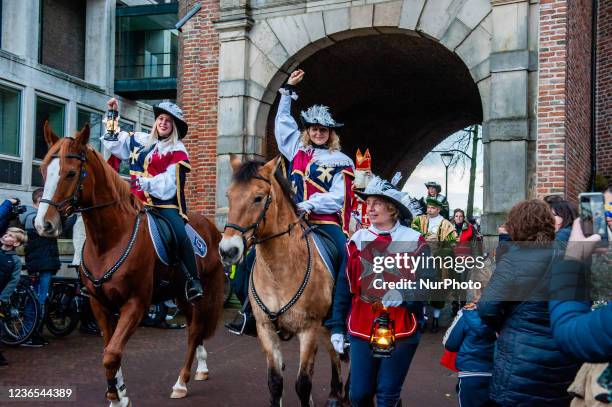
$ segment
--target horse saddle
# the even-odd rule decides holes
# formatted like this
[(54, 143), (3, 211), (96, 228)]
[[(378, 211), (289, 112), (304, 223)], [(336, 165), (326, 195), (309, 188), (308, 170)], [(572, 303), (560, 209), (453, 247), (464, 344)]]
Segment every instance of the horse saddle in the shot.
[(341, 261), (341, 254), (339, 251), (330, 235), (321, 229), (315, 226), (311, 226), (312, 234), (317, 250), (324, 262), (328, 271), (333, 279), (335, 280), (335, 271), (340, 267)]
[[(176, 236), (171, 226), (170, 222), (159, 213), (153, 210), (146, 211), (150, 235), (156, 253), (159, 259), (163, 264), (168, 265), (176, 263), (179, 259), (172, 254), (178, 252), (178, 244)], [(185, 228), (188, 237), (192, 245), (195, 255), (204, 258), (207, 252), (207, 247), (205, 241), (192, 226), (186, 223)]]

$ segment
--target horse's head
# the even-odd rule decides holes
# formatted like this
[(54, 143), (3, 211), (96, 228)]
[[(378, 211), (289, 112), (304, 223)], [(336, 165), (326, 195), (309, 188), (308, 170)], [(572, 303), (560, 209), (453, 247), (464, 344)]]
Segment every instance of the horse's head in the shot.
[(45, 140), (49, 148), (41, 166), (41, 170), (44, 181), (44, 190), (35, 221), (35, 226), (39, 234), (46, 237), (58, 237), (62, 231), (62, 224), (61, 217), (69, 215), (73, 211), (85, 178), (86, 171), (85, 166), (89, 149), (87, 145), (90, 134), (90, 129), (87, 123), (74, 138), (68, 137), (60, 138), (54, 134), (47, 121), (43, 127)]
[(275, 218), (276, 210), (272, 205), (274, 197), (273, 186), (276, 160), (272, 160), (265, 164), (255, 161), (249, 161), (242, 163), (238, 157), (232, 155), (230, 162), (233, 170), (233, 179), (228, 189), (227, 194), (229, 209), (227, 217), (227, 222), (219, 248), (221, 257), (225, 264), (235, 264), (239, 262), (247, 249), (253, 244), (256, 237), (263, 237), (270, 222), (265, 221)]

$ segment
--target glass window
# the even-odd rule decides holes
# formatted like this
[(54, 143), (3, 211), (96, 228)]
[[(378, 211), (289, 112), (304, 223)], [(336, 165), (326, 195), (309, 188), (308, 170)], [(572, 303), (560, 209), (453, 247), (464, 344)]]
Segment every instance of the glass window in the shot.
[(65, 105), (63, 104), (40, 97), (38, 97), (36, 103), (36, 111), (35, 144), (34, 159), (43, 159), (47, 151), (47, 146), (44, 137), (44, 125), (45, 121), (49, 121), (51, 128), (57, 136), (64, 137)]
[(100, 138), (103, 134), (104, 128), (102, 121), (102, 114), (82, 109), (77, 109), (77, 131), (80, 131), (86, 123), (89, 123), (90, 129), (90, 143), (96, 150), (101, 151), (101, 143)]
[(18, 157), (20, 153), (19, 151), (20, 123), (20, 92), (12, 89), (0, 86), (0, 153)]
[(116, 80), (127, 79), (162, 78), (175, 77), (178, 57), (178, 31), (173, 28), (178, 18), (176, 12), (161, 14), (118, 16), (117, 23), (116, 39), (117, 43), (116, 64)]
[[(44, 137), (44, 122), (48, 121), (54, 133), (59, 137), (64, 137), (65, 106), (64, 104), (46, 99), (41, 97), (37, 97), (36, 104), (35, 139), (34, 142), (35, 146), (34, 151), (34, 159), (42, 160), (47, 152), (47, 146)], [(32, 171), (31, 186), (43, 186), (43, 182), (39, 164), (35, 163), (32, 166)]]

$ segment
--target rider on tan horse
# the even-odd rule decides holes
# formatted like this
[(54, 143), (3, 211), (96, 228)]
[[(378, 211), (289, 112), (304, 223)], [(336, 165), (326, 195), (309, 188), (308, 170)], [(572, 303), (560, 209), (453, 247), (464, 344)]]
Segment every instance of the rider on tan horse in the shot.
[[(338, 269), (334, 270), (334, 279), (346, 263), (345, 246), (348, 233), (351, 213), (351, 187), (354, 176), (354, 165), (352, 160), (340, 151), (340, 140), (335, 130), (343, 125), (334, 120), (326, 106), (318, 105), (311, 106), (308, 110), (300, 112), (305, 129), (300, 131), (297, 123), (291, 114), (291, 101), (298, 98), (296, 87), (304, 78), (304, 71), (296, 70), (290, 76), (286, 84), (279, 90), (281, 97), (275, 121), (275, 136), (280, 152), (290, 163), (289, 176), (298, 210), (310, 223), (315, 224), (331, 238), (341, 258)], [(249, 312), (246, 321), (227, 325), (231, 332), (242, 333), (240, 328), (249, 326)], [(250, 252), (246, 261), (246, 273), (250, 271), (256, 253)], [(344, 321), (332, 318), (326, 322), (326, 326), (342, 325)]]
[[(191, 169), (187, 151), (181, 140), (187, 135), (188, 125), (184, 120), (182, 111), (176, 104), (163, 102), (154, 108), (155, 124), (150, 134), (140, 132), (132, 133), (118, 131), (115, 135), (116, 140), (106, 137), (102, 139), (103, 145), (116, 157), (122, 160), (129, 160), (132, 191), (146, 206), (154, 207), (171, 225), (178, 241), (179, 253), (183, 271), (187, 279), (185, 292), (188, 300), (193, 301), (203, 296), (203, 290), (198, 275), (193, 248), (185, 230), (186, 215), (187, 211), (184, 192), (185, 176)], [(108, 108), (118, 111), (118, 102), (113, 98), (108, 101)], [(120, 129), (117, 124), (113, 129)]]

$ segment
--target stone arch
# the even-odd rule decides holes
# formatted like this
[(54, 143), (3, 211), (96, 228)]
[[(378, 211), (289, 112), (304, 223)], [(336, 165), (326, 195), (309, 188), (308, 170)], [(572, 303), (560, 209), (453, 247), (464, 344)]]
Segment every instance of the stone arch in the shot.
[[(265, 133), (265, 119), (276, 96), (276, 91), (294, 68), (317, 52), (344, 40), (364, 36), (397, 34), (427, 38), (440, 44), (460, 58), (468, 69), (473, 80), (478, 85), (482, 106), (488, 106), (490, 68), (489, 61), (491, 50), (491, 7), (489, 1), (435, 1), (402, 0), (319, 11), (302, 14), (275, 17), (257, 21), (249, 33), (251, 46), (249, 54), (250, 79), (265, 89), (257, 113), (251, 117), (256, 120), (254, 127), (259, 135)], [(486, 120), (487, 109), (483, 109), (483, 120)]]
[[(424, 0), (374, 1), (369, 4), (342, 3), (331, 0), (324, 2), (308, 2), (288, 6), (269, 0), (258, 0), (256, 9), (249, 8), (255, 4), (237, 7), (231, 0), (221, 0), (221, 7), (228, 6), (216, 26), (220, 33), (219, 114), (217, 152), (217, 223), (222, 226), (226, 204), (225, 191), (231, 177), (227, 158), (230, 152), (263, 158), (267, 120), (279, 88), (293, 69), (314, 55), (342, 42), (357, 38), (396, 35), (426, 39), (456, 56), (465, 66), (480, 98), (485, 161), (484, 176), (485, 186), (483, 228), (485, 233), (495, 234), (511, 204), (529, 195), (529, 178), (534, 170), (535, 120), (534, 110), (537, 84), (537, 49), (539, 4), (524, 0)], [(495, 157), (495, 165), (490, 165), (490, 157)]]

